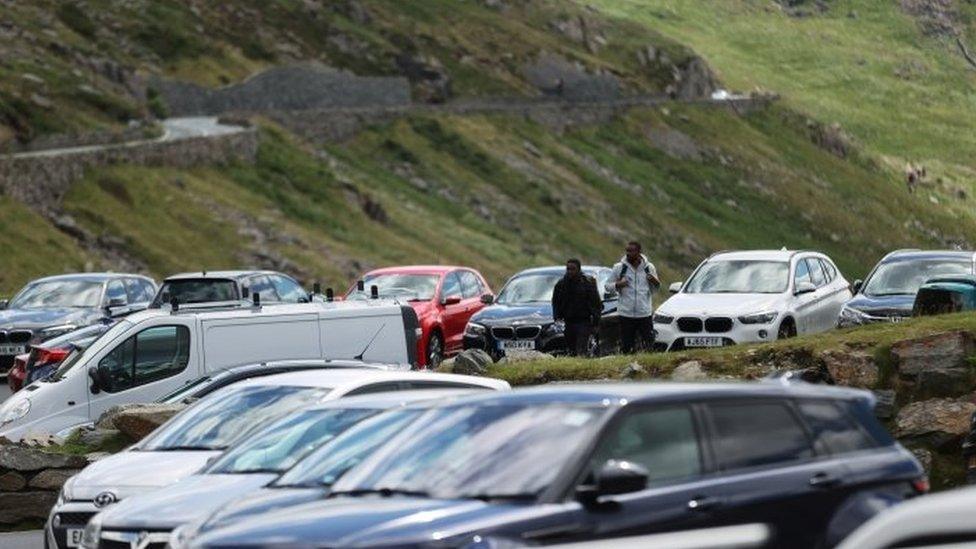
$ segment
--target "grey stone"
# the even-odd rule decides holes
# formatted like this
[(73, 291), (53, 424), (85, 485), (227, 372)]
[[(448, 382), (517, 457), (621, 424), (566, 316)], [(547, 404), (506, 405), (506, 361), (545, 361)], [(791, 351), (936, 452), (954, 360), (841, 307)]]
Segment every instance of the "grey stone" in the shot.
[(957, 443), (969, 432), (971, 415), (976, 409), (976, 404), (952, 399), (931, 399), (924, 401), (910, 403), (899, 411), (895, 419), (895, 436), (909, 444), (918, 443), (937, 449)]
[(912, 448), (910, 450), (914, 456), (918, 459), (927, 475), (931, 471), (933, 460), (933, 454), (930, 450), (923, 448)]
[(117, 437), (121, 432), (116, 429), (105, 429), (95, 428), (93, 429), (80, 429), (78, 437), (78, 441), (82, 444), (89, 447), (101, 447), (105, 442)]
[(497, 362), (500, 364), (507, 364), (553, 359), (553, 355), (533, 350), (524, 350), (520, 351), (514, 351), (506, 352), (506, 355)]
[(621, 372), (619, 377), (623, 379), (633, 379), (642, 376), (646, 373), (646, 369), (637, 362), (630, 362), (625, 366)]
[(829, 350), (823, 352), (819, 355), (834, 382), (839, 385), (863, 388), (872, 388), (878, 383), (879, 371), (872, 356), (863, 352), (843, 350)]
[(877, 418), (885, 420), (894, 417), (896, 404), (896, 392), (893, 390), (875, 390), (874, 394), (876, 398), (876, 402), (874, 412)]
[(904, 380), (914, 382), (916, 391), (929, 396), (954, 396), (973, 390), (973, 373), (968, 358), (976, 353), (976, 344), (970, 334), (964, 331), (953, 331), (897, 342), (892, 345), (891, 353), (895, 360), (899, 376)]
[(139, 441), (186, 407), (184, 404), (154, 404), (143, 404), (131, 405), (115, 413), (111, 421), (114, 427), (130, 440)]
[(46, 519), (49, 512), (57, 500), (57, 493), (50, 491), (31, 491), (29, 492), (18, 492), (0, 493), (0, 524), (14, 524), (29, 520), (41, 520)]
[(708, 379), (708, 375), (704, 371), (701, 362), (696, 360), (684, 362), (676, 367), (670, 376), (673, 381), (688, 382), (700, 381)]
[(23, 489), (27, 485), (27, 481), (22, 474), (12, 471), (8, 471), (0, 475), (0, 491), (18, 491)]
[(92, 452), (85, 455), (85, 458), (88, 464), (93, 463), (101, 459), (111, 456), (112, 454), (108, 452)]
[(0, 450), (0, 469), (5, 469), (19, 471), (38, 471), (51, 468), (76, 468), (83, 467), (86, 463), (83, 457), (74, 455), (52, 453), (36, 449), (10, 445), (1, 445)]
[(77, 469), (48, 469), (38, 473), (30, 479), (28, 486), (35, 489), (44, 490), (59, 491), (65, 482), (71, 477), (80, 471)]
[(481, 349), (468, 349), (457, 355), (454, 360), (454, 364), (453, 373), (469, 375), (478, 375), (482, 376), (486, 374), (488, 366), (493, 363), (491, 356)]

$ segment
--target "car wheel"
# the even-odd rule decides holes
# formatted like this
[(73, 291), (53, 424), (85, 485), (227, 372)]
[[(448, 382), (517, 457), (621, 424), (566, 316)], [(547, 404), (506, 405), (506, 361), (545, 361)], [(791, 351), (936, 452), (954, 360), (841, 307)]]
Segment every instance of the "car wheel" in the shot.
[(777, 339), (785, 339), (794, 337), (797, 335), (796, 328), (794, 321), (790, 318), (785, 318), (782, 322), (779, 327), (777, 335)]
[(438, 332), (434, 332), (430, 337), (427, 344), (426, 355), (426, 365), (428, 369), (434, 369), (443, 361), (444, 351), (443, 339)]
[(602, 356), (600, 340), (597, 334), (590, 334), (587, 344), (587, 348), (588, 356), (593, 357), (597, 357)]

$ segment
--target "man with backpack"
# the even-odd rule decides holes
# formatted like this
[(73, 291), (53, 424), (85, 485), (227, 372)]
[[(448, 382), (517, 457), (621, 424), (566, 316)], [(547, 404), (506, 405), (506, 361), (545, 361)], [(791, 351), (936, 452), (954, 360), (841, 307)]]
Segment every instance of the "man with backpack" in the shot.
[(606, 292), (616, 291), (619, 295), (617, 312), (620, 320), (621, 342), (621, 352), (628, 354), (640, 350), (650, 350), (654, 340), (652, 316), (652, 300), (651, 295), (660, 285), (655, 266), (643, 255), (640, 243), (632, 241), (627, 244), (625, 255), (613, 268), (613, 272), (605, 288)]

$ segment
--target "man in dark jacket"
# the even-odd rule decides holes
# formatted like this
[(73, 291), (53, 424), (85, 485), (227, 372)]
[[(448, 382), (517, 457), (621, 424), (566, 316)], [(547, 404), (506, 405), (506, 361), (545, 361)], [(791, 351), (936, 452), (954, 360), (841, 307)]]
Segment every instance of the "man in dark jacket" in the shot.
[(591, 334), (598, 325), (602, 311), (602, 305), (595, 279), (582, 273), (580, 260), (573, 258), (566, 262), (566, 274), (557, 283), (553, 291), (552, 306), (554, 320), (564, 322), (564, 335), (567, 353), (571, 355), (586, 355)]

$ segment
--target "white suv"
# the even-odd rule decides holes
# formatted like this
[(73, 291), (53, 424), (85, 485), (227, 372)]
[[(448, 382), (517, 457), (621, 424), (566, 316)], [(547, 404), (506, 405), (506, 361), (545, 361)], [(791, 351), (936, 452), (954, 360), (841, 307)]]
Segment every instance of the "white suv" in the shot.
[(746, 251), (717, 253), (701, 263), (686, 282), (672, 284), (670, 290), (674, 295), (659, 307), (652, 318), (657, 335), (655, 347), (660, 350), (677, 350), (696, 347), (716, 347), (738, 343), (768, 341), (803, 334), (822, 332), (835, 327), (840, 309), (851, 296), (849, 285), (830, 258), (819, 252), (781, 250), (777, 251)]

